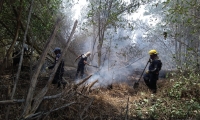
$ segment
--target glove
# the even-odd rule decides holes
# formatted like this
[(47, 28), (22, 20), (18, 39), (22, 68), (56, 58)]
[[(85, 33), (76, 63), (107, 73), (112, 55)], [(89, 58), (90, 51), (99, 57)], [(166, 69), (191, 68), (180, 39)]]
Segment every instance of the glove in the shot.
[(152, 62), (152, 59), (149, 59), (148, 62)]
[(146, 71), (146, 74), (150, 73), (148, 72), (150, 71)]
[(50, 68), (48, 67), (44, 68), (47, 70)]

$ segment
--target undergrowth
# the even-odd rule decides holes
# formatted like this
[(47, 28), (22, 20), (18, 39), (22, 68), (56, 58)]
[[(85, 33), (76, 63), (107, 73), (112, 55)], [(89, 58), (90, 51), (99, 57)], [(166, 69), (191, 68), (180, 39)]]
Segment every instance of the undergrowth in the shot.
[(186, 73), (184, 72), (176, 73), (175, 72), (171, 78), (168, 78), (168, 82), (165, 87), (161, 88), (159, 93), (155, 95), (151, 93), (151, 96), (147, 97), (145, 95), (138, 100), (134, 102), (135, 109), (131, 110), (132, 114), (136, 114), (136, 116), (140, 119), (196, 119), (200, 119), (200, 84), (199, 73), (197, 73), (193, 71), (190, 71)]
[[(54, 95), (59, 93), (65, 91), (61, 97), (55, 99), (49, 100), (45, 100), (41, 105), (39, 111), (46, 112), (50, 111), (56, 108), (75, 101), (77, 103), (70, 106), (60, 110), (53, 112), (45, 117), (48, 120), (53, 120), (57, 119), (61, 120), (72, 119), (80, 119), (84, 118), (89, 120), (92, 119), (100, 120), (98, 119), (122, 120), (126, 119), (133, 120), (137, 119), (148, 120), (168, 120), (179, 119), (183, 120), (187, 119), (198, 120), (200, 119), (200, 86), (199, 73), (192, 71), (188, 72), (181, 72), (172, 74), (170, 77), (163, 80), (158, 80), (158, 90), (156, 94), (152, 94), (145, 85), (143, 80), (140, 82), (140, 86), (137, 91), (133, 88), (131, 84), (123, 83), (119, 83), (113, 84), (113, 89), (101, 88), (95, 88), (88, 92), (84, 92), (83, 87), (76, 90), (71, 89), (73, 84), (71, 84), (63, 90), (58, 90), (54, 88), (56, 86), (51, 86), (47, 95), (48, 96)], [(10, 119), (14, 119), (19, 117), (23, 108), (23, 104), (14, 104), (11, 109), (10, 115)], [(26, 83), (25, 88), (20, 84), (18, 88), (17, 94), (15, 98), (21, 99), (25, 94), (27, 87), (29, 80), (21, 80), (21, 78), (19, 83)], [(4, 119), (6, 114), (6, 110), (7, 105), (1, 105), (0, 119)], [(45, 80), (42, 80), (37, 83), (39, 84), (37, 90), (41, 90), (45, 84)], [(6, 89), (1, 89), (2, 96), (1, 100), (7, 100), (6, 95)], [(5, 75), (4, 81), (11, 81)], [(3, 84), (8, 85), (11, 83), (0, 83)]]

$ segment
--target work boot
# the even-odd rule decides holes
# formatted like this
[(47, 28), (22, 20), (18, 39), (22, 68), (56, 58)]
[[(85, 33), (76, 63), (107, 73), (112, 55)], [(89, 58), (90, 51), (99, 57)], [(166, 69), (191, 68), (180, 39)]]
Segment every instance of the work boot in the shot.
[(61, 88), (61, 84), (59, 80), (57, 88)]
[(153, 94), (156, 94), (157, 90), (155, 89), (153, 89), (151, 90)]

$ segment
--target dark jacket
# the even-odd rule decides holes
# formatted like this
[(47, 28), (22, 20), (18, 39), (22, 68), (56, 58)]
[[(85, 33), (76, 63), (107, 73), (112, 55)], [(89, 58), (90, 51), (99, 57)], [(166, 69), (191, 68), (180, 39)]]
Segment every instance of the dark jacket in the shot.
[[(62, 72), (63, 74), (64, 70), (64, 61), (62, 60), (56, 72), (57, 73), (61, 73)], [(62, 54), (57, 54), (55, 58), (55, 61), (53, 65), (47, 68), (52, 69), (53, 69), (57, 62), (58, 62), (59, 58), (61, 55)]]
[(155, 74), (159, 74), (159, 70), (160, 71), (162, 67), (162, 63), (160, 59), (159, 61), (158, 57), (157, 59), (155, 59), (150, 62), (149, 69), (149, 73)]
[(79, 61), (78, 65), (85, 66), (85, 65), (84, 61), (87, 61), (87, 57), (84, 57), (82, 53), (81, 58)]

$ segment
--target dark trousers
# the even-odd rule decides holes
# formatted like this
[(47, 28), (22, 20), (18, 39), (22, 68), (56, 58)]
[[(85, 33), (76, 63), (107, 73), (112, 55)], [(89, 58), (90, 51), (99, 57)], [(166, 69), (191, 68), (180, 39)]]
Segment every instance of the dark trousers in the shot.
[(157, 89), (157, 85), (158, 75), (159, 74), (148, 73), (144, 74), (143, 78), (145, 82), (145, 83), (148, 87), (151, 91), (152, 90), (153, 93), (156, 93)]
[(62, 82), (63, 72), (56, 72), (56, 73), (52, 82), (52, 84), (58, 84), (57, 88), (58, 86), (59, 88)]
[(84, 65), (80, 64), (78, 64), (78, 66), (76, 74), (76, 78), (78, 78), (78, 75), (80, 71), (80, 77), (83, 78), (84, 70)]

